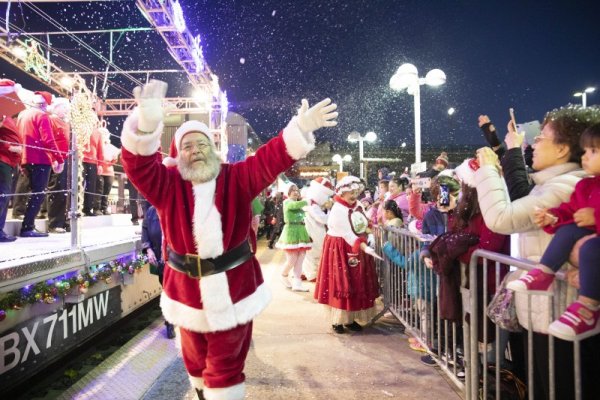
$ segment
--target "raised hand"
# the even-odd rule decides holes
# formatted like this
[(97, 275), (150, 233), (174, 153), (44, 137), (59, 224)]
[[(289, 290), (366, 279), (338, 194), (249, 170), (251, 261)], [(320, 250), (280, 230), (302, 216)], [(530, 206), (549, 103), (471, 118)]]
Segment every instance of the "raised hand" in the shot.
[(506, 144), (508, 149), (516, 148), (520, 148), (524, 140), (525, 135), (523, 131), (523, 133), (515, 132), (512, 121), (509, 121), (507, 128), (508, 131), (506, 135), (504, 140)]
[(299, 129), (305, 133), (312, 132), (323, 127), (332, 127), (337, 125), (337, 121), (333, 120), (338, 117), (338, 112), (336, 112), (337, 106), (335, 103), (331, 104), (331, 99), (327, 98), (309, 108), (308, 100), (302, 98), (302, 103), (298, 112), (297, 121)]
[(151, 80), (142, 87), (137, 87), (132, 91), (138, 107), (139, 113), (138, 130), (143, 133), (153, 133), (163, 119), (163, 112), (162, 103), (167, 91), (168, 85), (166, 82), (155, 80)]

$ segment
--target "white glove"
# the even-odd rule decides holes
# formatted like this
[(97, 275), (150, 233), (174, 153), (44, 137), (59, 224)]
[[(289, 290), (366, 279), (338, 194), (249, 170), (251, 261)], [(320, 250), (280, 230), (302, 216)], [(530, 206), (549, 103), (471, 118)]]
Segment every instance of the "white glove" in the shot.
[(371, 233), (369, 233), (367, 239), (367, 243), (369, 247), (374, 247), (375, 245), (375, 239), (373, 234)]
[(145, 133), (153, 133), (163, 119), (163, 112), (162, 103), (167, 91), (168, 85), (166, 82), (155, 80), (151, 80), (142, 87), (137, 87), (132, 91), (138, 107), (139, 113), (138, 130)]
[(323, 100), (310, 108), (307, 100), (302, 98), (302, 104), (298, 112), (297, 120), (298, 126), (303, 133), (312, 132), (323, 127), (331, 127), (337, 125), (337, 121), (333, 120), (339, 115), (335, 111), (337, 107), (336, 103), (330, 104), (332, 100), (328, 98)]
[(367, 246), (367, 247), (364, 248), (364, 252), (379, 260), (382, 260), (383, 262), (383, 258), (377, 254), (373, 248)]
[(52, 165), (52, 169), (54, 173), (59, 174), (63, 171), (64, 167), (64, 163), (60, 163), (60, 165), (57, 161), (53, 161)]
[(12, 152), (16, 153), (21, 154), (23, 150), (21, 145), (12, 145), (7, 149), (11, 152)]

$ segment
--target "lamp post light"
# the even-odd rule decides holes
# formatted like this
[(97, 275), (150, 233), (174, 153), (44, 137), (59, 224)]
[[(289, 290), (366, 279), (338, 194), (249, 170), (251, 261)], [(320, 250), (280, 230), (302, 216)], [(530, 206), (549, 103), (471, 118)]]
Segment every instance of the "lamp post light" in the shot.
[(405, 63), (400, 66), (394, 75), (390, 78), (390, 86), (393, 90), (402, 91), (406, 89), (407, 93), (414, 97), (415, 131), (415, 163), (421, 163), (421, 141), (420, 106), (420, 86), (426, 84), (430, 86), (440, 86), (446, 82), (446, 75), (441, 69), (433, 69), (428, 72), (424, 78), (419, 78), (417, 69), (413, 64)]
[(359, 177), (364, 180), (364, 149), (363, 142), (366, 141), (370, 143), (377, 141), (377, 134), (371, 131), (366, 133), (365, 136), (361, 136), (359, 132), (353, 131), (348, 136), (347, 140), (352, 143), (359, 142), (359, 152), (360, 172)]
[(348, 162), (352, 161), (352, 157), (351, 156), (347, 154), (342, 157), (340, 154), (336, 154), (332, 157), (332, 161), (336, 162), (339, 164), (340, 172), (343, 172), (343, 162)]
[(588, 93), (592, 93), (594, 92), (596, 88), (594, 87), (589, 87), (584, 90), (580, 92), (577, 92), (572, 95), (575, 97), (581, 97), (582, 99), (582, 107), (585, 108), (587, 107), (587, 95)]

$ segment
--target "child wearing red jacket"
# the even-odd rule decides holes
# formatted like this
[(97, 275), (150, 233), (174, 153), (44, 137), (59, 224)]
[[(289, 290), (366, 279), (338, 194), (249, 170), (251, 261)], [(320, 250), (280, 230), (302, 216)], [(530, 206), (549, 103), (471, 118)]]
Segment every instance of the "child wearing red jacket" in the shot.
[[(548, 291), (553, 282), (555, 274), (568, 259), (573, 247), (578, 240), (586, 236), (600, 233), (600, 124), (596, 124), (585, 130), (580, 139), (580, 145), (585, 151), (582, 157), (582, 165), (585, 172), (593, 176), (579, 181), (569, 201), (549, 210), (541, 209), (535, 211), (535, 222), (547, 232), (555, 235), (549, 245), (536, 268), (519, 279), (508, 284), (508, 288), (517, 291)], [(579, 267), (580, 291), (577, 301), (571, 304), (562, 315), (549, 326), (549, 333), (564, 340), (581, 340), (594, 335), (600, 332), (600, 270), (597, 263), (600, 258), (600, 237), (596, 236), (584, 242), (579, 251), (580, 263)]]

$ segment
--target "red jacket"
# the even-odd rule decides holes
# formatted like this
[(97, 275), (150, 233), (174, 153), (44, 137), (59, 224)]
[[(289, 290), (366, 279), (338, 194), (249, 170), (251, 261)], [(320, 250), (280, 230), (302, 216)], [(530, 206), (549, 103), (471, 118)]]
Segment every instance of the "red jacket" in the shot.
[(0, 142), (0, 161), (12, 167), (18, 166), (21, 162), (22, 154), (10, 151), (8, 147), (18, 144), (22, 144), (23, 141), (16, 124), (10, 117), (5, 117), (0, 124), (0, 140), (4, 142)]
[(89, 143), (83, 150), (83, 162), (91, 164), (97, 165), (104, 160), (103, 150), (102, 135), (96, 128), (90, 137)]
[(577, 183), (569, 201), (563, 203), (558, 207), (547, 210), (558, 218), (558, 222), (553, 225), (547, 225), (544, 229), (547, 233), (554, 234), (560, 226), (574, 223), (573, 214), (580, 209), (589, 207), (594, 209), (595, 225), (585, 227), (594, 230), (596, 234), (600, 233), (600, 176), (595, 177), (585, 178)]
[(49, 115), (39, 109), (31, 108), (21, 112), (18, 117), (17, 123), (18, 129), (23, 138), (25, 145), (22, 162), (24, 164), (32, 164), (51, 165), (54, 160), (60, 163), (64, 163), (64, 157), (58, 152), (58, 148), (55, 140)]
[(62, 153), (63, 158), (67, 158), (67, 152), (69, 151), (71, 138), (70, 125), (69, 123), (64, 121), (57, 116), (52, 114), (51, 118), (51, 122), (56, 144), (58, 148)]
[[(126, 174), (139, 191), (157, 209), (164, 237), (163, 246), (168, 246), (180, 254), (222, 254), (248, 240), (252, 220), (251, 201), (263, 190), (276, 180), (277, 176), (291, 167), (295, 161), (289, 154), (298, 154), (290, 150), (291, 142), (300, 142), (298, 133), (288, 126), (282, 133), (258, 149), (255, 155), (235, 164), (222, 164), (216, 180), (192, 186), (192, 182), (182, 179), (177, 167), (164, 167), (160, 151), (148, 156), (132, 154), (133, 143), (142, 142), (137, 137), (133, 141), (129, 119), (134, 120), (134, 116), (130, 116), (124, 124), (122, 136), (122, 163)], [(211, 332), (227, 330), (250, 321), (264, 309), (270, 300), (270, 292), (263, 279), (260, 266), (256, 258), (252, 258), (233, 269), (196, 280), (170, 267), (165, 268), (161, 306), (166, 320), (195, 332)]]

